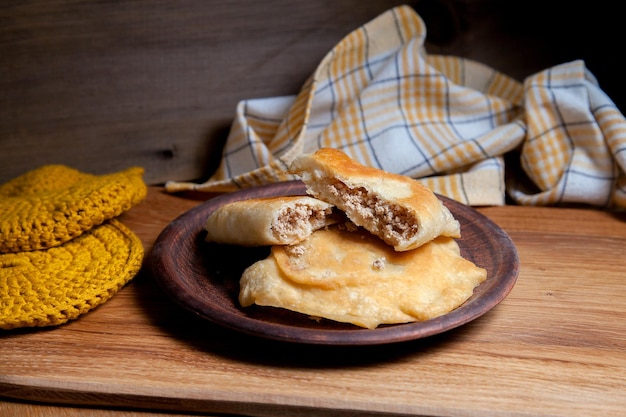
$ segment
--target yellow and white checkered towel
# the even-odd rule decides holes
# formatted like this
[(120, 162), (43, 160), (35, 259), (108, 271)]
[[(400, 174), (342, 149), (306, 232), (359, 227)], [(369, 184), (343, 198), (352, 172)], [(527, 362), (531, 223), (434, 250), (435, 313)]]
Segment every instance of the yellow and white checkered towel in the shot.
[[(529, 77), (521, 83), (482, 64), (459, 57), (428, 55), (424, 49), (426, 30), (423, 20), (407, 5), (390, 10), (348, 35), (329, 52), (296, 96), (246, 100), (239, 103), (219, 169), (203, 184), (169, 181), (165, 189), (171, 192), (187, 190), (225, 192), (295, 178), (283, 172), (295, 156), (324, 147), (339, 148), (361, 163), (415, 178), (437, 192), (469, 205), (504, 205), (506, 191), (516, 203), (539, 205), (580, 203), (606, 207), (626, 207), (626, 120), (581, 61), (565, 63)], [(518, 181), (505, 182), (505, 155), (515, 155), (523, 170), (518, 173)]]

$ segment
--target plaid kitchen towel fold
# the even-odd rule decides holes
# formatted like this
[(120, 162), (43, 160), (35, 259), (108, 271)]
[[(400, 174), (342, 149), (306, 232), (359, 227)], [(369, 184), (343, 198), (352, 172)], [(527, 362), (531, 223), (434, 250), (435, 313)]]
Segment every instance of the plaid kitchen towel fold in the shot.
[[(327, 54), (296, 96), (244, 100), (239, 103), (219, 168), (206, 183), (168, 181), (166, 191), (173, 192), (188, 190), (223, 192), (295, 178), (284, 171), (295, 156), (324, 147), (339, 148), (361, 163), (415, 178), (437, 192), (469, 205), (504, 205), (506, 192), (520, 204), (583, 203), (626, 206), (626, 121), (581, 61), (570, 62), (534, 75), (521, 83), (485, 65), (464, 58), (427, 54), (424, 47), (426, 28), (420, 17), (408, 5), (392, 9), (348, 35)], [(523, 177), (534, 185), (530, 188), (522, 181), (505, 183), (505, 155), (519, 151)]]
[(522, 176), (513, 177), (508, 186), (509, 193), (516, 202), (527, 205), (586, 204), (602, 207), (615, 207), (626, 208), (626, 121), (609, 97), (598, 87), (598, 83), (580, 60), (551, 68), (529, 77), (524, 81), (527, 134), (521, 148), (519, 163), (533, 187), (529, 189), (521, 185)]

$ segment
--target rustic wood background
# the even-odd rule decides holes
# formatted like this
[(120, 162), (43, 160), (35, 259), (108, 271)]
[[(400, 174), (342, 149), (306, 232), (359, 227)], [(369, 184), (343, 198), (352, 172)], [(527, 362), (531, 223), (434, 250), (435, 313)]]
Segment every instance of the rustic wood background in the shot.
[(145, 181), (153, 185), (169, 180), (204, 180), (214, 170), (238, 100), (295, 93), (326, 52), (344, 36), (387, 9), (405, 2), (414, 7), (429, 26), (427, 51), (469, 57), (492, 66), (520, 80), (534, 72), (574, 59), (584, 59), (604, 89), (622, 110), (626, 107), (626, 96), (621, 79), (620, 54), (624, 31), (617, 5), (607, 1), (587, 2), (584, 8), (567, 1), (427, 0), (403, 2), (391, 0), (315, 0), (220, 1), (214, 0), (154, 1), (27, 0), (2, 2), (0, 9), (0, 183), (46, 163), (62, 163), (90, 173), (105, 173), (135, 165), (146, 167)]

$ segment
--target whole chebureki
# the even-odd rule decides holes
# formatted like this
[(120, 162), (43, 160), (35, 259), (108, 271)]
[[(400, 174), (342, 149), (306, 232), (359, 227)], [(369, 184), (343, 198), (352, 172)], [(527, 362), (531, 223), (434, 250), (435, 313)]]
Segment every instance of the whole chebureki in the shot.
[[(324, 318), (372, 329), (382, 324), (393, 324), (427, 320), (450, 312), (471, 297), (474, 288), (486, 279), (487, 271), (462, 257), (455, 238), (460, 237), (460, 224), (431, 190), (410, 178), (358, 164), (340, 150), (324, 148), (312, 153), (299, 156), (290, 165), (289, 171), (300, 176), (310, 197), (292, 197), (306, 199), (294, 210), (295, 199), (282, 197), (234, 202), (222, 207), (207, 219), (207, 240), (249, 246), (272, 245), (270, 256), (248, 267), (243, 273), (240, 282), (239, 303), (245, 307), (254, 304), (288, 309), (317, 318)], [(276, 239), (279, 230), (288, 231), (289, 239)], [(339, 222), (336, 211), (343, 212), (348, 220)]]

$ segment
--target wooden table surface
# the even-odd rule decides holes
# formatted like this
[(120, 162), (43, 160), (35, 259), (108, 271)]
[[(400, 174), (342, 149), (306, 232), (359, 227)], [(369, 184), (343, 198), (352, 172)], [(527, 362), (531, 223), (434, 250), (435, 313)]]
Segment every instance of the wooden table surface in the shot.
[[(0, 415), (73, 416), (84, 415), (85, 407), (93, 409), (88, 416), (157, 416), (160, 410), (179, 415), (214, 415), (224, 413), (257, 416), (307, 416), (326, 412), (338, 415), (500, 416), (623, 416), (626, 402), (626, 214), (579, 208), (535, 208), (507, 206), (478, 208), (509, 234), (519, 250), (521, 268), (517, 284), (504, 301), (476, 321), (435, 337), (392, 345), (349, 347), (295, 345), (246, 336), (203, 321), (178, 307), (162, 292), (146, 268), (111, 300), (75, 321), (56, 328), (12, 330), (0, 332)], [(202, 197), (165, 195), (159, 187), (151, 187), (148, 198), (120, 218), (141, 237), (148, 252), (162, 229), (178, 215), (202, 202)]]

